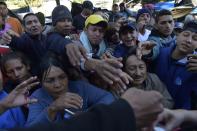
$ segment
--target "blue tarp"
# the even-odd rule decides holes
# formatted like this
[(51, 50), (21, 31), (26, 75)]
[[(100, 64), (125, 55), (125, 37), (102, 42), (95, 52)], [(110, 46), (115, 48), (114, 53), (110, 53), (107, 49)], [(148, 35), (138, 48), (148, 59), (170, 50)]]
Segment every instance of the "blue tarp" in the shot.
[(175, 7), (174, 6), (175, 1), (170, 1), (168, 2), (159, 2), (155, 4), (155, 9), (158, 10), (167, 9), (169, 10)]
[(197, 14), (197, 8), (196, 8), (190, 13), (192, 13), (195, 14), (193, 13)]

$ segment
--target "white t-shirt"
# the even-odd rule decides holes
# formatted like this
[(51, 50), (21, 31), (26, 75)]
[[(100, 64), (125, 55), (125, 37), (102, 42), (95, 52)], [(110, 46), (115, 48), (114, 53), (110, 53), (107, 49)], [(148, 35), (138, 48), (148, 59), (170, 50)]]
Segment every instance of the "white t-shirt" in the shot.
[(143, 42), (147, 40), (151, 32), (150, 30), (145, 29), (145, 34), (143, 36), (139, 31), (138, 36), (138, 41)]

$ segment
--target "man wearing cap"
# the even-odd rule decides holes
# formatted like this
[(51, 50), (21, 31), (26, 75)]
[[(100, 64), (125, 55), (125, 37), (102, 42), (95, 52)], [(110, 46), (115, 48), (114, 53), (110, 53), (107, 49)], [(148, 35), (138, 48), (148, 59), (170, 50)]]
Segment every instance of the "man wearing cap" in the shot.
[(73, 25), (76, 29), (78, 33), (79, 32), (83, 31), (84, 25), (85, 27), (85, 22), (86, 18), (92, 14), (93, 12), (93, 5), (91, 1), (84, 1), (82, 5), (83, 10), (82, 11), (80, 14), (76, 15), (73, 19)]
[(170, 47), (165, 48), (161, 48), (160, 53), (158, 57), (155, 62), (155, 72), (158, 76), (164, 83), (167, 87), (169, 92), (173, 98), (175, 103), (175, 108), (190, 109), (191, 109), (191, 95), (192, 93), (197, 94), (197, 72), (196, 74), (197, 68), (197, 57), (195, 49), (197, 48), (197, 22), (189, 22), (189, 23), (185, 25), (182, 32), (178, 34), (177, 38), (176, 39), (176, 44)]
[(150, 30), (146, 29), (146, 26), (150, 24), (151, 16), (151, 14), (149, 10), (145, 8), (138, 10), (137, 16), (136, 19), (138, 34), (138, 41), (142, 42), (147, 40), (151, 32)]
[[(73, 41), (66, 39), (65, 40), (65, 35), (68, 35), (71, 27), (72, 25), (72, 18), (70, 13), (68, 9), (64, 6), (60, 5), (55, 8), (52, 13), (52, 20), (54, 28), (54, 31), (48, 34), (47, 41), (48, 50), (52, 50), (54, 52), (58, 54), (64, 54), (65, 52), (65, 46), (66, 48), (66, 53), (69, 59), (70, 63), (74, 66), (80, 66), (82, 70), (96, 72), (105, 81), (112, 84), (115, 80), (121, 83), (121, 85), (125, 86), (124, 82), (125, 83), (129, 83), (130, 80), (131, 82), (131, 78), (125, 74), (120, 70), (119, 70), (122, 66), (122, 65), (119, 61), (115, 60), (107, 60), (103, 61), (94, 59), (87, 59), (88, 56), (93, 53), (93, 57), (99, 58), (101, 54), (105, 51), (106, 47), (105, 42), (104, 44), (103, 38), (105, 30), (107, 27), (107, 23), (105, 19), (99, 15), (93, 15), (88, 17), (85, 24), (85, 29), (81, 34), (80, 39), (81, 43), (69, 44), (67, 44)], [(97, 49), (94, 54), (92, 51), (94, 48)], [(74, 50), (75, 52), (71, 51)]]
[(82, 44), (85, 48), (89, 54), (93, 54), (91, 55), (96, 58), (100, 58), (103, 53), (105, 52), (106, 48), (106, 42), (105, 44), (103, 37), (104, 39), (104, 34), (106, 29), (108, 25), (107, 21), (101, 16), (99, 15), (91, 15), (86, 19), (85, 24), (85, 28), (83, 32), (82, 32), (80, 36), (80, 40)]
[(135, 48), (136, 48), (137, 40), (137, 31), (135, 25), (134, 25), (131, 23), (129, 23), (129, 24), (121, 26), (119, 32), (120, 40), (122, 40), (123, 44), (118, 45), (115, 49), (113, 56), (117, 57), (117, 58), (126, 56), (128, 53), (130, 49)]

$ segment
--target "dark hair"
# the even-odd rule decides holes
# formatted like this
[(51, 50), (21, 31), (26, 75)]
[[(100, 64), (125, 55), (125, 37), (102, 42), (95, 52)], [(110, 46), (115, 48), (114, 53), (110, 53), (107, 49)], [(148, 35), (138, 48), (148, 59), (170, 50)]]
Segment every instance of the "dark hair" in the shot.
[(91, 1), (84, 1), (82, 4), (82, 8), (85, 9), (83, 8), (93, 10), (93, 5)]
[(25, 27), (25, 21), (26, 17), (31, 16), (36, 16), (38, 18), (36, 14), (32, 13), (30, 13), (26, 14), (23, 18), (23, 24)]
[(17, 59), (21, 61), (21, 63), (25, 65), (25, 66), (29, 66), (30, 65), (30, 61), (26, 58), (24, 54), (20, 52), (15, 52), (17, 51), (13, 52), (10, 52), (6, 54), (1, 57), (1, 68), (3, 73), (6, 74), (5, 63), (10, 60), (15, 59)]
[(41, 12), (37, 12), (35, 15), (37, 16), (42, 26), (46, 25), (45, 24), (45, 17), (43, 13)]
[[(61, 57), (57, 56), (56, 54), (51, 52), (47, 52), (45, 56), (43, 57), (39, 66), (39, 71), (38, 75), (39, 73), (38, 77), (41, 82), (46, 77), (48, 73), (45, 73), (46, 72), (50, 71), (51, 66), (55, 66), (60, 68), (61, 69), (67, 74), (68, 74), (66, 68), (62, 63)], [(45, 76), (43, 75), (45, 74)]]
[(118, 5), (121, 7), (125, 7), (125, 3), (123, 2)]
[(125, 68), (126, 62), (129, 57), (129, 56), (134, 55), (136, 55), (136, 52), (137, 46), (133, 46), (129, 48), (127, 55), (123, 57), (123, 61), (122, 62), (123, 66), (123, 70), (125, 70)]
[(114, 4), (113, 3), (112, 8), (114, 7), (118, 7), (118, 4)]
[(5, 5), (7, 8), (7, 4), (4, 2), (0, 2), (0, 5)]
[(111, 40), (112, 36), (116, 33), (118, 33), (118, 30), (114, 27), (109, 27), (106, 31), (104, 37), (104, 39), (108, 42), (113, 42)]
[[(134, 46), (130, 47), (128, 52), (126, 56), (123, 57), (123, 62), (122, 60), (123, 65), (123, 69), (125, 72), (125, 67), (127, 60), (130, 56), (135, 55), (137, 58), (136, 54), (137, 50), (137, 46)], [(144, 61), (144, 62), (146, 65), (146, 62), (144, 60), (144, 58), (143, 56), (141, 60)]]
[(172, 15), (171, 11), (164, 9), (162, 10), (160, 10), (160, 11), (156, 13), (155, 20), (156, 23), (158, 23), (160, 17), (166, 15), (171, 15), (172, 17)]

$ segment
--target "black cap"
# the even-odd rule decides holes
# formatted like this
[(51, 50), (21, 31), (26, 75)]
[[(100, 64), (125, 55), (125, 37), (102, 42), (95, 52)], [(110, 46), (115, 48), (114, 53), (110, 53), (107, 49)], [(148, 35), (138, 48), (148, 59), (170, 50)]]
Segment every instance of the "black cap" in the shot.
[(93, 5), (91, 1), (84, 1), (82, 5), (82, 8), (84, 8), (88, 9), (93, 10)]
[(197, 33), (197, 21), (191, 21), (187, 23), (186, 23), (183, 28), (183, 32), (185, 30), (187, 30)]
[(119, 30), (119, 34), (123, 34), (121, 33), (128, 31), (132, 31), (137, 30), (135, 25), (133, 23), (129, 23), (125, 25), (122, 25)]

